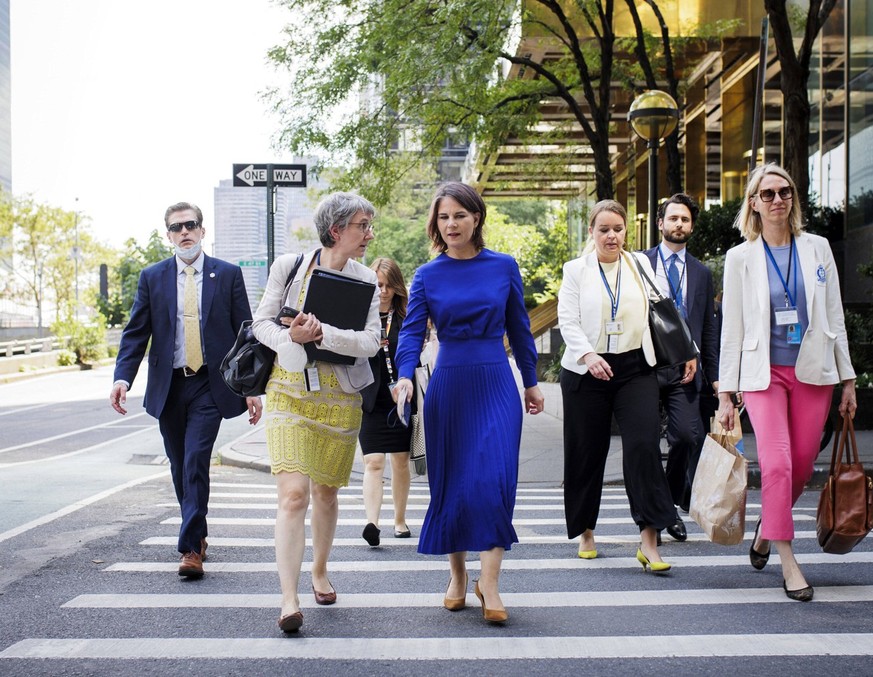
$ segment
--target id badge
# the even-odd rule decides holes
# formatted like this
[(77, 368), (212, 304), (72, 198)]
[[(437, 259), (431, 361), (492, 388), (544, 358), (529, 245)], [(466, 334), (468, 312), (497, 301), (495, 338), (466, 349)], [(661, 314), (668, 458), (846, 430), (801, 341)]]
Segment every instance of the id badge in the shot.
[(775, 319), (778, 326), (797, 324), (799, 322), (797, 309), (796, 307), (786, 306), (788, 307), (777, 309), (775, 311)]
[(608, 334), (607, 337), (607, 346), (606, 353), (618, 353), (619, 334)]
[(787, 343), (790, 345), (799, 345), (801, 342), (801, 338), (800, 323), (789, 324), (787, 331)]
[(623, 322), (619, 320), (620, 321), (612, 321), (606, 323), (606, 331), (607, 335), (618, 335), (623, 333)]
[(305, 368), (304, 373), (305, 384), (307, 392), (315, 392), (320, 391), (320, 382), (317, 367), (314, 366)]

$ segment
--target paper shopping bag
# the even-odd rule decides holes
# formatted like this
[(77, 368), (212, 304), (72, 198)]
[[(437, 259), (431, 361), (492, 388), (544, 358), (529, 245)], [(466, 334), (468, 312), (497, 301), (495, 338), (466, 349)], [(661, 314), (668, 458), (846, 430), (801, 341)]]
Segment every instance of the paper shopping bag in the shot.
[(711, 417), (711, 428), (710, 432), (717, 438), (721, 435), (726, 435), (729, 442), (736, 446), (742, 439), (743, 433), (739, 414), (735, 415), (733, 430), (729, 431), (725, 430), (716, 417)]
[(709, 434), (702, 449), (692, 488), (689, 515), (697, 523), (712, 542), (724, 545), (734, 545), (742, 542), (744, 536), (747, 481), (747, 461), (726, 437)]

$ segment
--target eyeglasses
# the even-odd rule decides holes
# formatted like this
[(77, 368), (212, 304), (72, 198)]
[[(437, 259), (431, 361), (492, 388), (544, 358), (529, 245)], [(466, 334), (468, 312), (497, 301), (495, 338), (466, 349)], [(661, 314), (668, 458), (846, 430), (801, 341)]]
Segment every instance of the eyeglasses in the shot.
[(366, 221), (362, 221), (360, 222), (350, 222), (346, 225), (351, 226), (356, 226), (363, 234), (370, 233), (374, 233), (375, 226), (372, 222)]
[[(771, 189), (763, 189), (758, 192), (757, 195), (763, 202), (772, 202), (776, 196), (777, 192)], [(793, 198), (793, 191), (791, 186), (786, 186), (778, 190), (778, 194), (782, 201), (786, 201)]]
[(195, 231), (201, 228), (201, 224), (196, 221), (193, 220), (184, 222), (171, 224), (167, 226), (169, 232), (177, 233), (181, 232), (183, 227), (190, 232)]

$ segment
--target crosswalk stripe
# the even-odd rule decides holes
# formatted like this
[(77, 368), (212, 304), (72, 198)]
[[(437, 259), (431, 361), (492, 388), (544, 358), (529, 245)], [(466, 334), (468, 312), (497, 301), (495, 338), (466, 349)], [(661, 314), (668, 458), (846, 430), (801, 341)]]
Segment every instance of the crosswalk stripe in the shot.
[[(572, 591), (518, 593), (501, 592), (501, 598), (508, 609), (519, 608), (642, 607), (727, 604), (796, 603), (785, 595), (781, 587), (755, 588), (642, 590), (582, 592)], [(82, 594), (63, 604), (61, 608), (111, 608), (122, 609), (145, 608), (278, 608), (281, 604), (281, 594), (150, 594), (124, 593), (120, 594)], [(339, 592), (334, 608), (415, 608), (442, 607), (444, 593), (398, 593), (356, 594)], [(813, 603), (848, 603), (873, 601), (873, 586), (816, 586)], [(318, 608), (313, 598), (301, 595), (300, 603), (302, 608)], [(480, 605), (472, 593), (467, 594), (467, 604), (475, 609)]]
[[(208, 521), (210, 525), (237, 526), (274, 526), (276, 518), (209, 517)], [(513, 520), (513, 526), (567, 526), (564, 518), (526, 518)], [(614, 518), (598, 518), (598, 525), (628, 525), (636, 523), (629, 517)], [(360, 526), (360, 519), (350, 518), (340, 518), (336, 521), (338, 526)], [(159, 522), (166, 525), (181, 525), (181, 517), (171, 517)], [(815, 521), (815, 515), (794, 515), (795, 521)], [(407, 526), (421, 526), (423, 519), (413, 518), (407, 520)], [(310, 520), (306, 519), (306, 524), (310, 525)]]
[[(277, 500), (277, 492), (236, 492), (210, 491), (210, 499), (252, 499)], [(540, 494), (532, 494), (528, 495), (516, 495), (517, 504), (527, 501), (553, 501), (552, 505), (558, 506), (563, 510), (563, 496)], [(347, 493), (340, 493), (337, 500), (342, 504), (363, 501), (363, 494), (351, 495)], [(621, 495), (602, 496), (604, 501), (627, 503), (627, 496)], [(408, 496), (408, 502), (430, 501), (429, 494), (418, 493), (420, 494)], [(383, 493), (383, 506), (392, 504), (393, 496), (388, 490)]]
[[(253, 489), (276, 490), (276, 483), (246, 483), (224, 482), (218, 480), (209, 482), (212, 488)], [(520, 486), (517, 490), (517, 494), (534, 493), (563, 494), (563, 488), (535, 487), (526, 487)], [(340, 489), (340, 495), (351, 493), (362, 493), (362, 483), (356, 482)], [(617, 494), (626, 494), (624, 487), (618, 486), (604, 486), (603, 491), (604, 495)], [(409, 492), (428, 492), (430, 488), (425, 484), (411, 483)]]
[[(557, 570), (638, 569), (642, 567), (635, 557), (599, 557), (594, 560), (584, 560), (568, 556), (564, 558), (540, 559), (504, 559), (500, 568), (506, 571), (516, 571), (533, 570), (538, 571)], [(417, 559), (412, 560), (335, 561), (330, 564), (331, 572), (425, 571), (449, 569), (446, 560)], [(749, 566), (748, 555), (736, 555), (675, 557), (667, 555), (666, 560), (676, 568), (727, 567)], [(795, 554), (797, 561), (803, 564), (836, 564), (873, 563), (873, 552), (855, 552), (839, 557), (823, 553)], [(206, 568), (209, 573), (231, 573), (276, 572), (276, 563), (272, 562), (207, 562)], [(178, 568), (178, 562), (120, 562), (107, 566), (103, 571), (118, 572), (172, 572)], [(468, 569), (479, 570), (479, 563), (474, 560), (467, 563)], [(773, 553), (770, 560), (771, 566), (780, 564), (779, 556)], [(312, 563), (304, 563), (304, 570), (308, 570)]]
[(488, 637), (395, 638), (297, 638), (291, 641), (285, 638), (146, 638), (124, 639), (28, 639), (19, 641), (0, 653), (0, 658), (77, 659), (264, 659), (273, 658), (354, 660), (493, 660), (611, 658), (647, 658), (774, 656), (873, 656), (873, 634), (851, 633), (807, 633), (781, 634), (692, 635), (634, 636), (631, 642), (626, 636)]
[[(276, 502), (268, 503), (228, 503), (209, 500), (209, 510), (269, 510), (276, 511)], [(553, 510), (563, 514), (563, 504), (535, 504), (531, 505), (515, 505), (514, 513), (525, 512), (540, 512)], [(339, 508), (341, 512), (347, 511), (354, 512), (365, 511), (366, 507), (362, 503), (350, 504), (342, 503)], [(428, 504), (409, 503), (406, 511), (424, 511), (428, 509)], [(627, 504), (620, 505), (602, 505), (600, 510), (630, 510)], [(172, 508), (177, 508), (179, 503), (173, 502), (159, 503), (157, 507)], [(389, 503), (382, 506), (389, 509), (393, 506)]]
[[(221, 547), (265, 547), (274, 548), (274, 538), (261, 538), (217, 537), (209, 536), (210, 546)], [(578, 546), (578, 538), (572, 541), (562, 535), (542, 535), (528, 536), (519, 534), (519, 544), (566, 544), (573, 547)], [(639, 544), (639, 535), (615, 536), (598, 535), (596, 536), (598, 545), (611, 544)], [(150, 537), (140, 541), (140, 545), (158, 546), (176, 546), (178, 539), (172, 536)], [(414, 536), (412, 538), (400, 539), (388, 537), (382, 541), (382, 545), (389, 548), (418, 545), (418, 538)], [(370, 548), (360, 536), (350, 538), (335, 538), (333, 542), (334, 547), (358, 546)], [(818, 536), (815, 531), (796, 531), (794, 541), (814, 539)], [(688, 533), (687, 542), (710, 542), (707, 537), (700, 533)], [(746, 532), (744, 541), (751, 541), (754, 532)], [(306, 539), (306, 546), (311, 547), (311, 539)], [(673, 543), (672, 539), (666, 538), (665, 543)], [(774, 551), (773, 558), (777, 557)]]

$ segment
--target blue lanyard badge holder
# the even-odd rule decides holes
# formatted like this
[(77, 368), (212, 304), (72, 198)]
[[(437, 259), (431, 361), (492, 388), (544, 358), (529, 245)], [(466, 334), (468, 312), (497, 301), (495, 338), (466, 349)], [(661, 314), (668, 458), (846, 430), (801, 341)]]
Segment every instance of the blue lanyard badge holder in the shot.
[[(787, 276), (783, 276), (769, 247), (765, 240), (764, 247), (770, 262), (775, 270), (784, 290), (785, 307), (774, 309), (776, 326), (786, 326), (786, 340), (788, 345), (800, 345), (802, 338), (798, 312), (796, 304), (797, 290), (797, 281), (799, 265), (796, 249), (794, 245), (794, 237), (792, 234), (791, 239)], [(788, 285), (791, 280), (792, 263), (794, 263), (795, 271), (793, 286), (793, 294)]]

